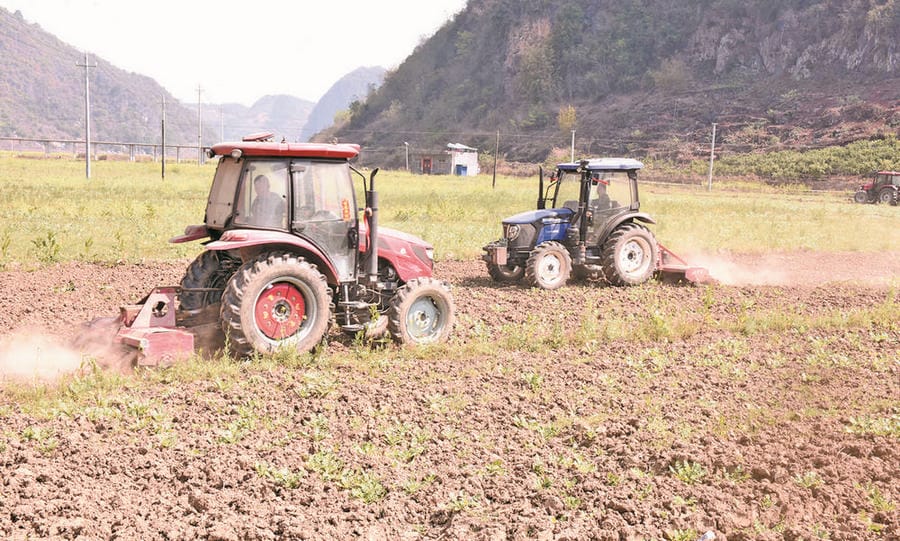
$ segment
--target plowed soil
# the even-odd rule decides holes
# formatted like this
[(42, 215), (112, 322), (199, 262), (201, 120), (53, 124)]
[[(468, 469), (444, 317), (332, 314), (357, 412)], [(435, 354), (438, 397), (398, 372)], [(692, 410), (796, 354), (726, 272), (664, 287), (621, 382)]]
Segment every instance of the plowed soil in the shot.
[[(0, 374), (6, 379), (0, 399), (0, 539), (393, 539), (694, 540), (710, 530), (717, 539), (900, 540), (900, 306), (897, 299), (900, 254), (835, 254), (797, 253), (706, 259), (720, 283), (712, 286), (677, 286), (654, 283), (635, 288), (610, 288), (583, 282), (552, 292), (490, 282), (481, 261), (439, 262), (435, 275), (451, 283), (458, 313), (454, 337), (449, 345), (417, 349), (361, 345), (333, 330), (319, 355), (277, 363), (265, 360), (202, 362), (203, 370), (141, 370), (116, 378), (59, 376), (82, 365), (83, 355), (66, 347), (85, 320), (116, 314), (119, 305), (135, 302), (154, 285), (177, 285), (188, 261), (103, 266), (73, 262), (34, 271), (0, 271)], [(41, 383), (58, 376), (57, 388)]]

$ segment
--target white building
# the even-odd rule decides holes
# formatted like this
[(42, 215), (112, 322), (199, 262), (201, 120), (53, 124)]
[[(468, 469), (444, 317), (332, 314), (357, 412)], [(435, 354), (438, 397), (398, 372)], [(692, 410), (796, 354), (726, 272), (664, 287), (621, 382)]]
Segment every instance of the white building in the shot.
[(459, 176), (474, 176), (479, 174), (478, 155), (477, 149), (456, 143), (448, 143), (447, 150), (451, 157), (450, 164), (450, 173)]

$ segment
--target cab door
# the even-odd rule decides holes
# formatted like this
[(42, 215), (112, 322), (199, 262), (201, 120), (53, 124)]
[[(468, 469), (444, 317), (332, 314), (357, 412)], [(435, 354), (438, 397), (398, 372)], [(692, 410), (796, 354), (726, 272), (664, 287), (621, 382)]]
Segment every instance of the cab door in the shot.
[(307, 239), (319, 248), (330, 260), (337, 272), (339, 281), (343, 282), (355, 280), (358, 254), (356, 205), (354, 192), (348, 164), (344, 162), (308, 161), (293, 161), (291, 167), (293, 202), (291, 225), (292, 232)]

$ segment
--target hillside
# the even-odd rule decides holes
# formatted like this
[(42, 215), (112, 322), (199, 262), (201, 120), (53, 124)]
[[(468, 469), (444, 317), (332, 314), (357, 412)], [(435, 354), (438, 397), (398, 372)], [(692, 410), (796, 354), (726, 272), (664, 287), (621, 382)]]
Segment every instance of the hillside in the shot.
[[(84, 69), (76, 65), (84, 63), (84, 54), (46, 32), (37, 25), (26, 22), (18, 11), (14, 14), (0, 7), (0, 131), (0, 135), (7, 136), (80, 139), (84, 137)], [(173, 144), (195, 142), (197, 135), (196, 109), (192, 112), (150, 78), (119, 69), (102, 59), (90, 55), (89, 62), (97, 67), (90, 69), (91, 115), (92, 139), (97, 140), (159, 142), (163, 97), (167, 108), (167, 140)], [(214, 132), (205, 130), (205, 136), (211, 137)]]
[(334, 123), (336, 114), (347, 109), (350, 104), (358, 101), (362, 101), (382, 83), (386, 70), (381, 67), (363, 67), (353, 71), (337, 81), (315, 105), (309, 115), (307, 121), (300, 134), (301, 140), (307, 140), (323, 129), (330, 127)]
[[(84, 53), (59, 40), (36, 24), (29, 23), (22, 15), (0, 8), (0, 136), (34, 138), (84, 139), (84, 67)], [(89, 61), (94, 67), (89, 70), (92, 140), (157, 143), (161, 140), (162, 100), (166, 101), (167, 143), (194, 145), (197, 139), (197, 102), (181, 103), (152, 79), (143, 75), (122, 70), (101, 58), (90, 54)], [(250, 107), (239, 104), (202, 104), (203, 144), (208, 145), (222, 139), (236, 139), (248, 133), (271, 130), (281, 137), (298, 140), (316, 104), (293, 96), (265, 95)], [(337, 83), (333, 88), (338, 97), (329, 97), (330, 107), (320, 106), (318, 110), (332, 115), (366, 92), (359, 90), (359, 77), (350, 77), (348, 87)]]
[(326, 135), (377, 149), (381, 166), (400, 166), (404, 140), (416, 148), (439, 148), (454, 140), (492, 152), (497, 131), (501, 131), (501, 154), (509, 160), (542, 161), (553, 147), (568, 149), (575, 129), (577, 153), (588, 155), (611, 153), (679, 157), (708, 149), (712, 122), (717, 123), (719, 148), (723, 151), (822, 147), (896, 132), (900, 122), (900, 2), (868, 0), (765, 0), (684, 2), (679, 0), (470, 0), (466, 8), (422, 45), (336, 130)]

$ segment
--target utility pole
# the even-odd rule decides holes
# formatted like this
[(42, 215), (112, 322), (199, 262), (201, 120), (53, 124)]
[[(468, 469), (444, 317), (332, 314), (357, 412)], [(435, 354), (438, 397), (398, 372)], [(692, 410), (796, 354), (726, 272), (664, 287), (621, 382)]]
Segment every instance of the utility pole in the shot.
[(708, 179), (708, 191), (711, 191), (712, 187), (713, 166), (714, 160), (715, 147), (716, 137), (716, 129), (717, 125), (716, 122), (712, 123), (712, 136), (710, 156), (709, 170)]
[(91, 166), (90, 162), (91, 146), (90, 121), (90, 105), (89, 82), (89, 69), (97, 66), (90, 63), (87, 52), (84, 52), (84, 64), (76, 64), (77, 67), (83, 67), (85, 71), (84, 81), (85, 83), (85, 149), (86, 171), (86, 178), (91, 179)]
[(198, 162), (198, 166), (203, 164), (202, 163), (202, 107), (201, 96), (202, 88), (198, 85), (197, 89), (198, 95)]
[(576, 130), (573, 129), (571, 132), (571, 160), (574, 164), (575, 158), (575, 153), (574, 155), (575, 149), (575, 136)]
[(161, 175), (162, 179), (165, 179), (166, 153), (166, 131), (165, 127), (166, 121), (166, 107), (165, 94), (162, 99), (162, 107), (161, 130), (162, 152), (161, 165), (162, 163)]
[(494, 189), (496, 184), (497, 163), (498, 159), (499, 149), (499, 144), (500, 132), (501, 131), (497, 130), (495, 146), (494, 161), (493, 173), (492, 184), (492, 189)]
[(406, 172), (410, 172), (409, 165), (409, 144), (408, 142), (404, 142), (405, 148), (405, 154)]

